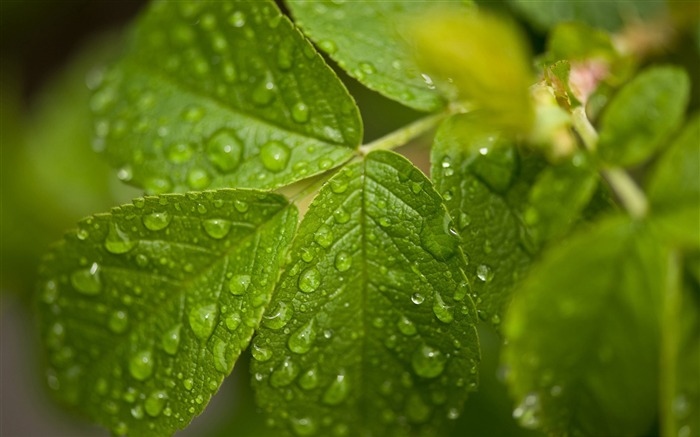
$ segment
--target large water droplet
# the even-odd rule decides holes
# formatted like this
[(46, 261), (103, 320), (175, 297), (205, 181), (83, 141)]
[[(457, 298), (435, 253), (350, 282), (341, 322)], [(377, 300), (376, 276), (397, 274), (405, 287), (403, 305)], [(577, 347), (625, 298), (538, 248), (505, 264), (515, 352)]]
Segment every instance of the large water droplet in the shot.
[(265, 168), (272, 172), (280, 172), (286, 168), (290, 158), (290, 149), (282, 142), (273, 140), (268, 142), (261, 147), (260, 154), (260, 158)]
[(237, 168), (240, 163), (243, 148), (240, 141), (233, 132), (226, 130), (220, 130), (213, 135), (207, 142), (207, 155), (210, 161), (220, 170), (224, 172), (230, 172)]
[(254, 359), (258, 361), (263, 362), (268, 361), (272, 357), (273, 353), (271, 349), (267, 347), (254, 342), (251, 349), (251, 353)]
[(308, 352), (311, 348), (316, 338), (316, 331), (314, 319), (311, 319), (289, 337), (288, 346), (291, 351), (298, 354), (303, 354)]
[(347, 189), (349, 184), (346, 178), (341, 175), (338, 175), (330, 180), (331, 189), (334, 193), (339, 194), (344, 193)]
[(152, 375), (154, 368), (154, 360), (152, 352), (149, 350), (143, 350), (135, 353), (131, 358), (129, 362), (129, 370), (132, 377), (140, 381), (144, 381)]
[(221, 239), (225, 237), (229, 232), (231, 228), (231, 222), (227, 220), (221, 219), (207, 219), (202, 222), (202, 225), (206, 233), (211, 237), (215, 239)]
[(406, 317), (402, 315), (399, 321), (398, 320), (397, 326), (400, 332), (405, 335), (409, 336), (416, 335), (417, 331), (415, 324)]
[(261, 106), (265, 106), (271, 103), (275, 97), (275, 85), (273, 81), (268, 79), (263, 81), (256, 86), (253, 91), (252, 95), (252, 99), (255, 104)]
[(332, 382), (323, 394), (322, 401), (328, 405), (337, 405), (343, 402), (347, 398), (349, 391), (349, 387), (347, 377), (342, 370)]
[(350, 218), (350, 216), (346, 209), (342, 207), (339, 207), (339, 208), (335, 210), (333, 214), (335, 221), (339, 224), (343, 224), (348, 222)]
[(171, 355), (175, 355), (177, 352), (179, 347), (181, 336), (181, 324), (176, 324), (165, 332), (163, 334), (161, 338), (161, 346), (165, 352)]
[(433, 306), (433, 311), (435, 315), (441, 322), (446, 323), (451, 323), (454, 319), (454, 309), (446, 304), (439, 293), (436, 291)]
[(160, 415), (164, 407), (167, 400), (167, 393), (162, 390), (155, 390), (149, 394), (144, 403), (144, 407), (147, 414), (152, 417), (156, 417)]
[(412, 357), (412, 366), (417, 375), (426, 378), (434, 378), (440, 375), (443, 371), (447, 359), (440, 351), (432, 347), (425, 345), (423, 345), (415, 351)]
[(239, 296), (245, 294), (251, 282), (251, 275), (239, 274), (241, 275), (234, 275), (231, 279), (229, 283), (229, 291), (234, 295)]
[(121, 230), (116, 224), (110, 222), (109, 231), (104, 243), (105, 247), (110, 253), (117, 254), (123, 254), (128, 252), (134, 248), (137, 243), (137, 241), (130, 240), (128, 235)]
[(155, 212), (144, 216), (142, 220), (145, 227), (152, 231), (157, 231), (161, 230), (165, 228), (169, 225), (171, 219), (170, 215), (166, 212)]
[(299, 386), (305, 390), (310, 390), (315, 388), (318, 384), (318, 372), (316, 368), (311, 368), (303, 373), (300, 377), (298, 381)]
[(207, 340), (211, 335), (218, 321), (219, 309), (218, 304), (212, 303), (199, 306), (192, 309), (189, 314), (189, 323), (195, 335), (202, 341)]
[(320, 286), (321, 280), (321, 275), (318, 269), (311, 267), (303, 272), (299, 277), (298, 284), (300, 290), (305, 293), (310, 293), (316, 290)]
[(314, 235), (314, 241), (322, 247), (326, 248), (330, 247), (333, 242), (334, 237), (332, 231), (330, 227), (324, 224), (320, 226)]
[(274, 387), (283, 387), (288, 385), (294, 381), (300, 371), (299, 367), (290, 357), (286, 357), (284, 361), (273, 371), (270, 377), (270, 384)]
[(71, 283), (79, 293), (89, 295), (95, 295), (100, 293), (102, 286), (100, 275), (100, 268), (97, 263), (93, 263), (90, 267), (91, 268), (78, 270), (72, 273), (71, 278)]
[(275, 308), (266, 313), (263, 319), (263, 323), (265, 327), (275, 330), (283, 328), (291, 319), (294, 312), (292, 307), (284, 302), (281, 301), (277, 303)]
[(484, 264), (478, 266), (476, 272), (477, 276), (481, 281), (486, 282), (490, 282), (493, 278), (494, 274), (490, 267)]
[(214, 363), (216, 370), (222, 373), (227, 374), (229, 373), (233, 365), (233, 356), (228, 352), (227, 345), (223, 340), (217, 339), (213, 347)]
[(117, 334), (121, 333), (125, 331), (128, 325), (128, 316), (126, 312), (121, 310), (116, 310), (118, 311), (113, 312), (109, 320), (108, 324), (111, 331)]

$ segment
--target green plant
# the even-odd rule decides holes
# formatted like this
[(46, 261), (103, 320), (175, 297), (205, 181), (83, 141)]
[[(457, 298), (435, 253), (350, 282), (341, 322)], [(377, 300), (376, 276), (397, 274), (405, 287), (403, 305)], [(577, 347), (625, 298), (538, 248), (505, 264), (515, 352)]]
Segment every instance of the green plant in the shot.
[[(465, 1), (434, 9), (429, 2), (287, 2), (298, 27), (344, 70), (373, 91), (430, 115), (362, 146), (362, 120), (354, 100), (322, 56), (272, 1), (153, 2), (136, 22), (123, 58), (91, 85), (96, 146), (118, 170), (119, 179), (146, 190), (147, 196), (84, 220), (46, 255), (41, 264), (37, 302), (48, 365), (48, 383), (57, 398), (117, 434), (166, 435), (186, 426), (205, 407), (242, 352), (251, 345), (253, 390), (272, 427), (297, 435), (440, 435), (460, 413), (468, 392), (476, 389), (480, 355), (476, 326), (481, 320), (496, 327), (508, 343), (502, 356), (519, 423), (557, 435), (641, 435), (652, 432), (658, 419), (662, 436), (697, 435), (699, 335), (700, 117), (686, 117), (691, 81), (682, 67), (656, 64), (639, 70), (644, 47), (614, 43), (608, 31), (620, 25), (612, 2), (602, 22), (584, 6), (549, 16), (527, 2), (515, 2), (540, 25), (553, 27), (536, 73), (518, 27)], [(431, 150), (431, 180), (393, 149), (439, 126)], [(298, 227), (300, 203), (315, 194)], [(661, 6), (644, 4), (638, 10), (641, 17)], [(285, 196), (271, 191), (295, 183)], [(662, 26), (674, 23), (673, 4)], [(562, 18), (578, 18), (581, 22), (557, 24)]]

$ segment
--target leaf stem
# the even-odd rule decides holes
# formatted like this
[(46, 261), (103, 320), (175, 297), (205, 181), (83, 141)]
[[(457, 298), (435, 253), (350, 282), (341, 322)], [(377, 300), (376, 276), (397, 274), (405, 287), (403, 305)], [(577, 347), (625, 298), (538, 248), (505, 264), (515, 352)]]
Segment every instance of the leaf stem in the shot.
[(680, 262), (678, 253), (672, 251), (669, 255), (663, 299), (661, 329), (662, 327), (660, 365), (660, 399), (661, 422), (662, 436), (672, 436), (677, 434), (676, 430), (678, 426), (673, 409), (673, 404), (677, 383), (677, 359), (679, 351), (679, 330), (680, 310), (682, 303), (682, 299), (680, 287)]
[[(639, 219), (645, 216), (648, 211), (648, 202), (644, 193), (627, 172), (620, 168), (601, 169), (602, 175), (608, 182), (618, 197), (625, 208), (633, 218)], [(574, 128), (581, 138), (586, 149), (591, 153), (595, 153), (597, 146), (599, 135), (586, 116), (585, 109), (581, 106), (572, 109), (572, 120)]]
[(440, 113), (427, 116), (418, 120), (365, 145), (360, 146), (359, 151), (361, 155), (365, 155), (375, 150), (389, 150), (403, 145), (416, 138), (435, 127), (443, 120), (454, 113), (454, 109), (451, 108)]

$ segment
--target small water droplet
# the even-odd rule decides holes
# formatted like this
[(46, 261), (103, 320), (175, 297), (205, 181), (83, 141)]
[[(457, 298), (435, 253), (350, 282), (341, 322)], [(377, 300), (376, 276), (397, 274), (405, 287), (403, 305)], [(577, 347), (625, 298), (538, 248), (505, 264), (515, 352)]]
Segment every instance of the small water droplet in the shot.
[(513, 413), (513, 418), (517, 420), (519, 424), (525, 428), (532, 429), (538, 428), (540, 424), (540, 420), (541, 406), (539, 396), (537, 393), (532, 392), (527, 394), (514, 410)]
[(421, 293), (417, 292), (416, 292), (412, 294), (411, 299), (411, 300), (414, 304), (419, 305), (423, 303), (425, 299), (425, 298)]
[(261, 106), (265, 106), (270, 104), (274, 100), (276, 95), (275, 88), (275, 84), (270, 78), (261, 82), (253, 89), (252, 96), (252, 100), (256, 105)]
[(152, 352), (149, 350), (143, 350), (135, 353), (131, 358), (129, 362), (129, 369), (131, 376), (139, 381), (144, 381), (152, 376), (154, 368), (154, 360)]
[(218, 304), (212, 303), (199, 306), (192, 309), (189, 313), (189, 323), (192, 330), (199, 339), (203, 341), (207, 340), (211, 335), (218, 321), (219, 309)]
[(297, 436), (301, 437), (305, 437), (310, 436), (315, 434), (317, 430), (317, 426), (314, 420), (309, 417), (303, 417), (301, 418), (292, 418), (290, 421), (293, 431)]
[(431, 407), (427, 404), (426, 404), (418, 393), (413, 393), (408, 397), (405, 408), (407, 416), (410, 422), (418, 424), (423, 423), (429, 418), (431, 411)]
[(128, 325), (128, 314), (124, 311), (118, 310), (114, 311), (110, 317), (108, 324), (111, 331), (117, 334), (122, 333), (125, 331)]
[(230, 24), (235, 27), (240, 28), (244, 26), (246, 22), (246, 18), (244, 13), (240, 11), (235, 12), (229, 16), (229, 24)]
[(224, 172), (230, 172), (234, 170), (239, 166), (243, 148), (241, 142), (234, 133), (225, 129), (217, 132), (207, 141), (207, 155), (209, 160), (220, 170)]
[(251, 275), (240, 274), (232, 277), (229, 283), (229, 291), (234, 295), (239, 296), (244, 294), (247, 290), (251, 283)]
[(283, 328), (292, 318), (294, 311), (291, 306), (284, 302), (280, 301), (273, 309), (266, 313), (263, 319), (263, 325), (270, 329), (277, 330)]
[(247, 202), (237, 199), (235, 199), (233, 203), (235, 208), (239, 213), (243, 213), (247, 212), (249, 208), (249, 204)]
[(104, 243), (105, 247), (110, 253), (117, 254), (123, 254), (128, 252), (136, 246), (137, 242), (130, 240), (128, 235), (123, 231), (114, 223), (109, 223), (109, 231)]
[(346, 178), (340, 175), (331, 179), (329, 183), (332, 191), (337, 194), (342, 194), (347, 190), (348, 186), (348, 182)]
[(188, 171), (187, 177), (188, 185), (194, 190), (200, 190), (206, 188), (211, 183), (209, 175), (206, 170), (197, 167), (193, 167)]
[(342, 370), (331, 383), (324, 393), (322, 398), (322, 402), (328, 405), (337, 405), (343, 402), (347, 397), (349, 393), (349, 386), (347, 377)]
[(324, 51), (329, 54), (333, 54), (337, 51), (337, 47), (335, 43), (331, 40), (323, 40), (318, 43), (320, 49)]
[(333, 233), (330, 227), (324, 224), (319, 227), (314, 235), (314, 241), (322, 247), (326, 248), (330, 247), (333, 242), (334, 237)]
[(240, 325), (241, 321), (241, 318), (236, 314), (229, 314), (225, 319), (225, 324), (228, 330), (232, 332), (236, 330)]
[(339, 207), (339, 208), (335, 210), (333, 214), (335, 221), (339, 224), (343, 224), (348, 222), (350, 218), (350, 216), (346, 209), (342, 207)]
[(217, 339), (213, 347), (214, 363), (216, 370), (224, 374), (228, 374), (233, 366), (233, 356), (228, 352), (227, 348), (227, 344), (223, 340)]
[(71, 283), (76, 290), (85, 295), (95, 295), (100, 293), (102, 289), (102, 286), (100, 274), (100, 268), (97, 263), (93, 263), (90, 267), (91, 268), (78, 270), (72, 273), (71, 278)]
[(316, 290), (320, 286), (321, 280), (321, 275), (318, 269), (311, 267), (303, 272), (300, 276), (298, 280), (298, 286), (301, 291), (305, 293), (310, 293)]
[(202, 221), (202, 225), (206, 233), (211, 237), (215, 239), (221, 239), (225, 237), (229, 232), (231, 228), (231, 222), (227, 220), (221, 219), (210, 219)]
[(163, 229), (167, 227), (170, 223), (171, 217), (167, 212), (155, 212), (144, 216), (142, 220), (145, 227), (152, 231), (158, 231)]
[(163, 334), (161, 337), (161, 346), (165, 352), (171, 355), (175, 355), (177, 352), (179, 347), (181, 336), (181, 324), (176, 324), (165, 332)]
[(426, 378), (434, 378), (438, 376), (443, 372), (447, 359), (440, 351), (432, 347), (425, 345), (423, 345), (415, 351), (412, 357), (412, 367), (417, 375)]
[(417, 330), (415, 324), (405, 316), (401, 316), (401, 317), (397, 324), (399, 331), (403, 334), (407, 336), (412, 336), (416, 334)]
[(316, 339), (316, 330), (314, 322), (314, 319), (311, 319), (289, 337), (288, 346), (291, 351), (298, 354), (303, 354), (308, 352)]
[(344, 272), (350, 269), (352, 262), (352, 258), (346, 251), (341, 251), (336, 254), (334, 266), (340, 272)]
[(315, 388), (318, 384), (318, 372), (315, 367), (310, 369), (303, 373), (300, 377), (298, 381), (299, 386), (305, 390), (310, 390)]
[(291, 384), (300, 372), (299, 368), (290, 357), (286, 357), (284, 361), (272, 372), (269, 382), (274, 387), (283, 387)]
[(147, 414), (152, 417), (156, 417), (160, 415), (164, 407), (167, 400), (167, 393), (162, 390), (155, 390), (149, 394), (144, 403), (144, 407)]
[(272, 172), (279, 172), (283, 170), (287, 167), (290, 157), (290, 149), (282, 142), (273, 140), (268, 142), (261, 147), (260, 152), (260, 158), (265, 168)]
[(492, 280), (494, 275), (492, 269), (488, 266), (484, 264), (480, 264), (477, 268), (476, 272), (478, 279), (482, 281), (487, 283), (491, 281)]
[(183, 381), (183, 387), (187, 390), (189, 391), (193, 389), (194, 385), (194, 382), (192, 378), (188, 378), (184, 380)]
[(436, 291), (433, 306), (433, 311), (435, 315), (441, 322), (446, 323), (451, 323), (454, 319), (454, 312), (453, 308), (447, 305), (442, 298), (442, 296)]
[(442, 261), (449, 259), (454, 255), (457, 249), (457, 245), (458, 241), (451, 225), (451, 220), (449, 215), (445, 213), (440, 222), (435, 220), (425, 221), (420, 232), (420, 238), (421, 244), (425, 250), (432, 254), (437, 260)]
[(254, 342), (252, 346), (251, 351), (253, 358), (258, 361), (263, 362), (268, 361), (272, 357), (273, 353), (271, 349)]
[(292, 118), (295, 122), (300, 123), (306, 123), (309, 119), (309, 107), (303, 102), (297, 102), (292, 108), (291, 112)]

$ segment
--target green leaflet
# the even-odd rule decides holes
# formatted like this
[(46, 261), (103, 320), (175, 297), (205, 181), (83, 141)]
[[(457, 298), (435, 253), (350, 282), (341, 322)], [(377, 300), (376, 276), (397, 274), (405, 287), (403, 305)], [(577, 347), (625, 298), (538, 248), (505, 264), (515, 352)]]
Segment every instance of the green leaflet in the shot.
[(660, 317), (666, 260), (661, 245), (649, 237), (642, 226), (625, 218), (616, 218), (602, 222), (548, 252), (515, 293), (504, 324), (504, 334), (509, 342), (501, 358), (509, 373), (507, 378), (513, 397), (519, 401), (513, 415), (526, 427), (538, 428), (555, 435), (643, 435), (651, 429), (657, 411)]
[(646, 19), (651, 19), (665, 13), (665, 4), (661, 1), (644, 1), (612, 0), (601, 2), (593, 0), (574, 1), (568, 0), (510, 0), (517, 10), (521, 12), (523, 16), (537, 26), (544, 29), (561, 22), (572, 21), (579, 21), (592, 26), (608, 30), (616, 30), (627, 23), (626, 18), (631, 17)]
[(638, 75), (621, 90), (606, 107), (600, 121), (599, 155), (608, 164), (627, 167), (640, 164), (665, 145), (665, 141), (682, 122), (690, 91), (690, 83), (687, 73), (681, 68), (669, 66), (649, 67)]
[(669, 238), (680, 244), (700, 247), (700, 233), (697, 228), (700, 221), (700, 150), (698, 143), (700, 136), (700, 115), (695, 115), (690, 120), (668, 150), (659, 160), (647, 185), (647, 189), (653, 212), (651, 219)]
[(371, 152), (363, 162), (347, 166), (324, 187), (305, 215), (291, 252), (292, 259), (279, 284), (274, 299), (264, 317), (262, 327), (253, 342), (253, 372), (258, 401), (278, 426), (297, 435), (434, 436), (452, 419), (457, 418), (468, 391), (476, 388), (479, 351), (470, 286), (462, 271), (465, 261), (449, 216), (428, 179), (407, 160), (389, 151)]
[[(407, 26), (407, 20), (422, 18), (437, 6), (427, 1), (395, 1), (349, 2), (329, 0), (313, 1), (286, 0), (298, 24), (311, 39), (346, 71), (363, 84), (385, 96), (417, 110), (434, 111), (444, 106), (447, 95), (434, 84), (432, 79), (419, 68), (409, 47), (404, 40), (406, 36), (414, 31), (415, 22)], [(449, 4), (463, 12), (472, 10), (472, 2), (468, 0), (459, 0)]]
[(222, 190), (136, 199), (133, 205), (126, 205), (82, 221), (77, 230), (68, 234), (43, 261), (38, 296), (42, 335), (48, 358), (47, 382), (57, 398), (118, 434), (145, 435), (169, 435), (188, 424), (206, 405), (232, 367), (241, 350), (246, 348), (269, 300), (283, 259), (296, 226), (297, 210), (278, 195), (247, 190)]
[(313, 48), (280, 12), (272, 1), (245, 1), (229, 0), (217, 2), (157, 2), (151, 5), (138, 21), (128, 53), (107, 75), (90, 102), (97, 122), (97, 145), (102, 148), (113, 165), (120, 168), (119, 177), (152, 193), (199, 190), (210, 187), (275, 188), (331, 168), (349, 159), (362, 139), (362, 127), (358, 109), (340, 81)]

